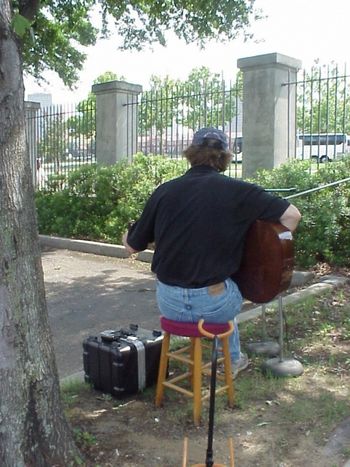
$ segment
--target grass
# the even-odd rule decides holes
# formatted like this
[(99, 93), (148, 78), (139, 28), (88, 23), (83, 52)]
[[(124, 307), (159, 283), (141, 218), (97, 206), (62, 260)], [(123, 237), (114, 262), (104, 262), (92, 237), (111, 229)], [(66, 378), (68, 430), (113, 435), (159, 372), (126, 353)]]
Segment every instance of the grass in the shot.
[[(342, 390), (342, 377), (350, 371), (350, 360), (346, 349), (349, 336), (350, 313), (349, 294), (346, 288), (319, 297), (311, 297), (297, 305), (287, 306), (284, 311), (286, 338), (284, 353), (285, 357), (296, 357), (301, 361), (304, 367), (304, 375), (315, 380), (313, 387), (308, 389), (304, 384), (305, 378), (266, 378), (256, 371), (247, 378), (243, 377), (237, 380), (237, 389), (239, 396), (239, 405), (246, 410), (253, 410), (252, 405), (264, 400), (270, 399), (278, 402), (280, 418), (286, 423), (308, 426), (321, 439), (321, 432), (328, 430), (345, 417), (350, 415), (350, 403), (348, 398), (347, 391)], [(240, 325), (241, 342), (257, 339), (261, 336), (253, 335), (252, 323), (248, 322)], [(277, 337), (278, 324), (275, 316), (269, 314), (267, 318), (267, 326), (268, 334)], [(264, 357), (256, 357), (254, 361), (255, 370), (259, 370)], [(254, 322), (257, 330), (262, 327), (258, 325), (261, 319)], [(304, 397), (300, 397), (302, 391)]]
[[(286, 306), (284, 310), (285, 347), (283, 356), (296, 358), (303, 364), (304, 374), (296, 378), (265, 377), (260, 370), (265, 356), (251, 356), (251, 366), (235, 380), (236, 398), (235, 409), (228, 409), (225, 396), (216, 396), (215, 424), (220, 427), (220, 432), (239, 433), (252, 433), (245, 441), (245, 445), (256, 451), (256, 457), (249, 458), (248, 464), (238, 462), (238, 465), (272, 465), (260, 458), (266, 450), (266, 438), (270, 450), (267, 455), (273, 459), (274, 465), (303, 465), (304, 461), (294, 461), (298, 444), (307, 442), (307, 448), (315, 452), (326, 444), (333, 430), (344, 420), (350, 417), (349, 387), (350, 383), (350, 286), (345, 286), (326, 295), (310, 298), (298, 304)], [(204, 403), (202, 412), (203, 424), (199, 431), (194, 428), (192, 422), (192, 401), (173, 391), (165, 391), (164, 409), (154, 410), (154, 386), (131, 398), (140, 405), (140, 417), (145, 420), (159, 418), (159, 432), (155, 439), (155, 444), (163, 437), (167, 436), (166, 426), (172, 427), (167, 439), (172, 439), (175, 431), (180, 438), (183, 433), (189, 433), (192, 438), (203, 435), (208, 419), (208, 403)], [(90, 386), (83, 383), (72, 382), (61, 387), (67, 415), (78, 429), (75, 433), (78, 443), (84, 451), (90, 453), (99, 432), (91, 423), (87, 425), (75, 418), (75, 411), (79, 408), (82, 399), (91, 404), (92, 413), (97, 400), (102, 404), (113, 407), (117, 404), (110, 396), (92, 395)], [(239, 324), (243, 349), (246, 342), (261, 340), (262, 321), (257, 319)], [(270, 339), (278, 339), (278, 312), (266, 313), (266, 329)], [(338, 454), (342, 461), (350, 457), (350, 445), (344, 445)], [(135, 406), (118, 401), (121, 406), (119, 413), (135, 410)], [(236, 455), (247, 462), (247, 448), (241, 452), (238, 446)], [(108, 448), (102, 446), (103, 440), (99, 439), (100, 451)], [(138, 439), (129, 441), (137, 446)], [(290, 455), (290, 463), (283, 463)], [(319, 465), (311, 460), (308, 465)], [(210, 358), (210, 349), (205, 353)], [(334, 462), (338, 466), (344, 464)], [(99, 419), (94, 417), (96, 424)]]
[(76, 442), (79, 447), (82, 447), (87, 448), (97, 443), (96, 437), (90, 433), (79, 428), (75, 428), (73, 431), (74, 437)]
[(76, 404), (77, 400), (83, 396), (89, 394), (91, 390), (91, 386), (77, 379), (71, 380), (61, 383), (61, 395), (63, 403), (66, 409), (68, 409)]

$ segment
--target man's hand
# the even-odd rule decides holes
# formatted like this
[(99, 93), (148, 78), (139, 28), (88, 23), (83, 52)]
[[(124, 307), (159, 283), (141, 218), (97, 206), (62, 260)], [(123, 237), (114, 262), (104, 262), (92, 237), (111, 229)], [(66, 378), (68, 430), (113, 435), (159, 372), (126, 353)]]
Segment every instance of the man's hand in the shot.
[(127, 240), (128, 232), (123, 233), (122, 242), (124, 246), (129, 254), (133, 254), (138, 252), (139, 251), (134, 249), (128, 244)]
[(301, 215), (299, 211), (294, 205), (290, 204), (290, 205), (282, 215), (279, 220), (281, 224), (288, 228), (292, 233), (296, 228), (301, 218)]

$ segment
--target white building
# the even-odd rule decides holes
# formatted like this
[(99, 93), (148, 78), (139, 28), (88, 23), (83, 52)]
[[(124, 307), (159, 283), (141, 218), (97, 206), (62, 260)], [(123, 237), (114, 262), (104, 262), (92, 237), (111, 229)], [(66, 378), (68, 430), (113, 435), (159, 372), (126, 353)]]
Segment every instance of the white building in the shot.
[(52, 94), (46, 93), (32, 93), (34, 94), (30, 94), (27, 96), (27, 100), (32, 102), (36, 102), (40, 103), (42, 109), (43, 108), (52, 106)]

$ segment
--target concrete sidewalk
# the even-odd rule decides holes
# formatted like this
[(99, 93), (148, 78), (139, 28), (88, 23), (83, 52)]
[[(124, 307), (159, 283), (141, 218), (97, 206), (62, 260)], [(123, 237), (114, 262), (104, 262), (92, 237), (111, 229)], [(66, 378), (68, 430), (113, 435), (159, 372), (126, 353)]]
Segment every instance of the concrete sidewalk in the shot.
[(146, 329), (159, 328), (159, 315), (155, 300), (155, 283), (153, 275), (149, 271), (149, 265), (133, 261), (58, 249), (56, 250), (43, 248), (42, 258), (49, 317), (54, 343), (59, 374), (60, 378), (82, 371), (82, 342), (87, 336), (97, 334), (103, 330), (123, 327), (135, 322)]
[[(145, 252), (139, 257), (140, 261), (128, 258), (123, 247), (82, 241), (41, 237), (42, 245), (42, 257), (49, 316), (52, 331), (60, 380), (83, 379), (82, 341), (89, 335), (95, 335), (106, 329), (117, 329), (121, 327), (128, 327), (131, 322), (148, 329), (159, 329), (159, 314), (155, 298), (155, 279), (150, 270), (150, 262), (153, 252)], [(291, 289), (282, 300), (286, 304), (296, 303), (311, 295), (320, 295), (344, 283), (347, 278), (326, 276), (319, 282), (304, 286), (306, 282), (312, 279), (309, 273), (296, 272), (293, 276), (292, 287), (304, 285), (302, 289)], [(350, 420), (346, 418), (334, 431), (323, 450), (330, 459), (333, 453), (339, 453), (347, 444), (350, 432)], [(238, 322), (254, 319), (261, 314), (261, 306), (252, 307), (252, 304), (246, 304), (238, 318)], [(268, 310), (277, 310), (277, 300), (268, 304)], [(350, 467), (349, 459), (342, 467)]]
[[(95, 335), (106, 329), (117, 329), (121, 327), (128, 327), (131, 322), (147, 329), (159, 329), (159, 314), (155, 297), (155, 280), (150, 268), (149, 262), (153, 252), (143, 252), (142, 261), (128, 258), (123, 247), (119, 246), (41, 236), (42, 248), (42, 257), (49, 316), (53, 336), (59, 375), (61, 379), (82, 373), (83, 368), (82, 357), (82, 341), (90, 335)], [(342, 283), (345, 278), (325, 277), (321, 283), (315, 284), (300, 291), (289, 294), (284, 298), (284, 304), (302, 300), (308, 295), (320, 294)], [(255, 318), (261, 314), (261, 306), (252, 307), (250, 303), (249, 310), (244, 306), (237, 322)], [(312, 277), (307, 273), (294, 273), (292, 285), (301, 285)], [(277, 308), (277, 303), (271, 302), (267, 308)]]

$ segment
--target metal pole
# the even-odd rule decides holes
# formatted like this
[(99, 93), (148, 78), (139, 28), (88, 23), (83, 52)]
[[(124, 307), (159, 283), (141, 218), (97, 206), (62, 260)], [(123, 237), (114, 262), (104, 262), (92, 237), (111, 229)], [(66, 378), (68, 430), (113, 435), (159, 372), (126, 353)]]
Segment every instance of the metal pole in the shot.
[(282, 295), (279, 295), (278, 300), (279, 320), (279, 344), (280, 348), (279, 359), (281, 363), (283, 360), (283, 339), (284, 341), (283, 333), (284, 335), (283, 328), (283, 312)]
[(303, 372), (303, 367), (301, 363), (297, 360), (293, 358), (289, 358), (285, 359), (283, 355), (283, 320), (282, 295), (279, 295), (278, 300), (279, 324), (280, 331), (279, 332), (279, 339), (280, 351), (279, 356), (269, 359), (263, 363), (262, 368), (263, 373), (271, 375), (278, 377), (293, 377), (300, 376)]
[(206, 456), (206, 467), (211, 467), (214, 465), (213, 458), (213, 442), (214, 422), (215, 406), (216, 384), (217, 360), (218, 338), (216, 335), (213, 340), (212, 354), (211, 359), (211, 372), (210, 395), (209, 415), (208, 434), (208, 442)]
[(348, 182), (350, 181), (350, 177), (334, 182), (311, 189), (285, 197), (285, 199), (290, 199), (298, 197), (304, 195), (312, 193), (330, 187), (341, 184), (342, 183)]
[(261, 313), (262, 321), (262, 334), (263, 340), (265, 340), (267, 339), (267, 335), (266, 318), (266, 304), (262, 304), (262, 315)]

